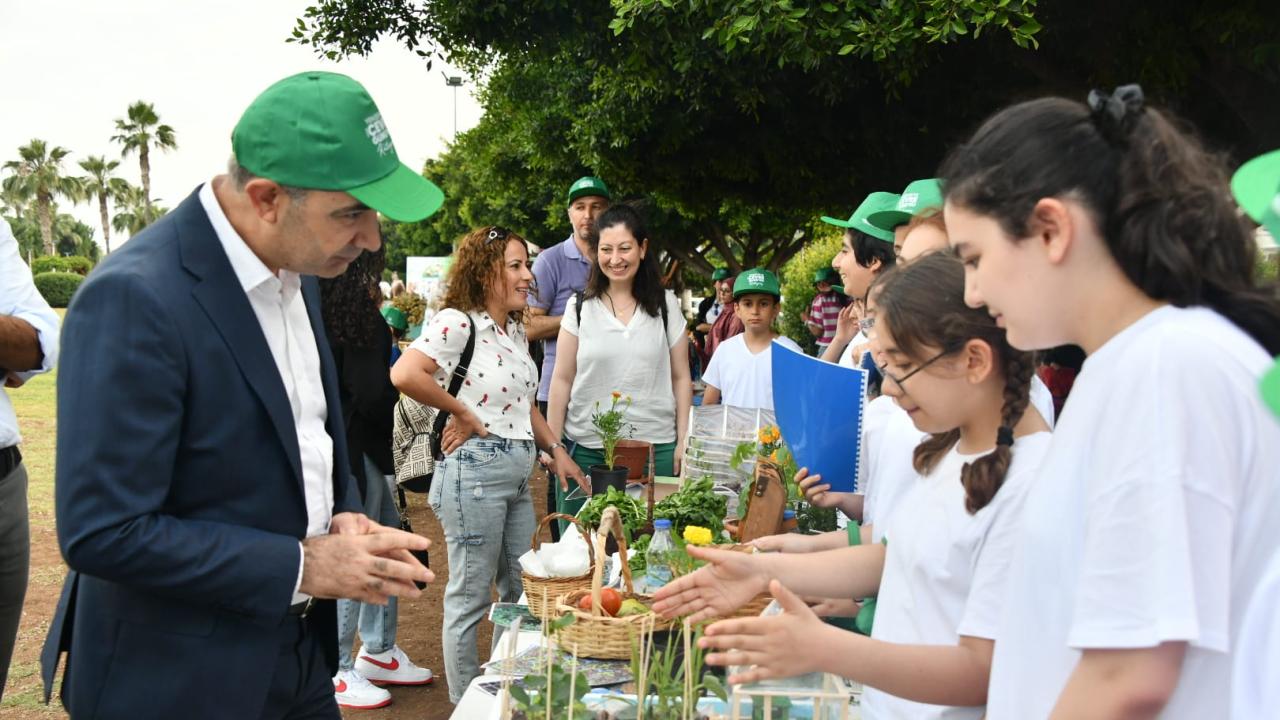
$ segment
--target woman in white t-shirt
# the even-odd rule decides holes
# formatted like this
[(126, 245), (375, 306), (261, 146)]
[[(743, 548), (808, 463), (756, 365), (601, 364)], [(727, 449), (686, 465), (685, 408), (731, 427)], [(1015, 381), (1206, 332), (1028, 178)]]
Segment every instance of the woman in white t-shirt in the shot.
[[(888, 274), (878, 286), (876, 342), (886, 379), (884, 389), (929, 436), (915, 450), (917, 477), (884, 523), (885, 542), (800, 555), (689, 550), (711, 564), (664, 587), (656, 595), (654, 609), (666, 615), (692, 613), (694, 620), (731, 611), (768, 587), (786, 612), (782, 615), (722, 621), (710, 626), (701, 642), (710, 664), (750, 666), (748, 670), (730, 677), (731, 684), (825, 670), (864, 683), (863, 718), (979, 718), (983, 713), (995, 625), (1020, 506), (1050, 439), (1046, 422), (1028, 407), (1029, 382), (1035, 366), (1030, 355), (1012, 349), (989, 314), (964, 306), (964, 271), (953, 255), (937, 253)], [(792, 591), (808, 596), (849, 598), (880, 594), (875, 623), (870, 639), (823, 623)]]
[[(535, 523), (528, 485), (534, 465), (535, 445), (552, 454), (557, 474), (579, 478), (582, 474), (553, 434), (536, 406), (537, 371), (529, 355), (522, 319), (532, 280), (524, 238), (499, 227), (485, 227), (472, 232), (460, 243), (449, 276), (444, 305), (391, 370), (392, 383), (407, 396), (451, 415), (439, 443), (445, 457), (437, 464), (427, 500), (444, 529), (450, 578), (444, 593), (443, 643), (450, 700), (458, 703), (471, 680), (479, 673), (475, 630), (486, 615), (495, 582), (500, 602), (516, 602), (523, 591), (518, 558), (529, 549)], [(456, 397), (446, 391), (456, 370), (466, 377)], [(469, 337), (474, 340), (470, 364), (458, 370)]]
[(1051, 97), (1017, 104), (996, 113), (944, 163), (945, 213), (951, 244), (967, 267), (967, 300), (997, 316), (1014, 346), (1029, 350), (1077, 343), (1088, 355), (1026, 506), (996, 644), (988, 706), (992, 720), (1035, 718), (1226, 717), (1243, 615), (1280, 540), (1280, 428), (1268, 417), (1255, 387), (1280, 347), (1280, 302), (1252, 282), (1255, 242), (1230, 198), (1225, 168), (1192, 137), (1143, 101), (1141, 89), (1132, 84), (1079, 102)]
[[(596, 220), (597, 233), (590, 243), (597, 259), (580, 300), (572, 297), (566, 305), (557, 342), (558, 352), (548, 401), (548, 419), (552, 429), (569, 440), (575, 461), (582, 467), (603, 463), (603, 444), (590, 420), (597, 407), (608, 408), (615, 392), (632, 398), (624, 419), (632, 428), (631, 438), (654, 444), (656, 475), (678, 475), (692, 398), (685, 319), (675, 295), (662, 287), (657, 261), (642, 218), (633, 207), (616, 204)], [(564, 501), (568, 485), (562, 481), (557, 491), (558, 511), (574, 515), (584, 501)]]

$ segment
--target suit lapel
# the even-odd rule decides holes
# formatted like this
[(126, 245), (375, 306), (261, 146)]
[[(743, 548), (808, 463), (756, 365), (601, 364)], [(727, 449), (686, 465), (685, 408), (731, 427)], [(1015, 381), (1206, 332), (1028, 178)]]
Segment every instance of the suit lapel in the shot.
[(184, 267), (199, 279), (192, 291), (194, 297), (226, 344), (246, 380), (262, 403), (288, 456), (300, 488), (303, 481), (297, 433), (284, 385), (257, 317), (210, 223), (197, 194), (193, 193), (174, 213), (178, 215), (180, 251)]

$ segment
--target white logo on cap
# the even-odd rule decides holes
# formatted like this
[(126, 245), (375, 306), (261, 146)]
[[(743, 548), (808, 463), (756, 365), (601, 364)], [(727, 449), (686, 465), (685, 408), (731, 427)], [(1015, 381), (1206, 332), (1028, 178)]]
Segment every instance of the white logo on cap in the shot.
[(749, 285), (763, 285), (765, 281), (765, 275), (762, 273), (750, 273), (747, 278)]
[(393, 150), (392, 142), (388, 131), (381, 117), (380, 112), (365, 119), (366, 127), (365, 132), (377, 149), (380, 155), (385, 155)]
[(904, 193), (899, 200), (898, 209), (901, 210), (914, 209), (918, 202), (918, 193)]

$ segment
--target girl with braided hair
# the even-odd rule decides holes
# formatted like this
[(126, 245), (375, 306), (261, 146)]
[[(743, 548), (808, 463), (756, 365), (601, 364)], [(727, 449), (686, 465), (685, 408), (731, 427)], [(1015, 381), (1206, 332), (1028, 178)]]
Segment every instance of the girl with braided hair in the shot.
[(1164, 113), (1146, 106), (1140, 87), (1131, 84), (1108, 94), (1095, 91), (1086, 103), (1050, 97), (1016, 104), (993, 115), (943, 165), (945, 216), (951, 245), (966, 265), (968, 301), (997, 317), (1014, 346), (1028, 351), (1075, 343), (1087, 354), (1039, 477), (1028, 496), (993, 661), (989, 703), (990, 718), (1224, 718), (1244, 610), (1280, 541), (1280, 432), (1258, 396), (1257, 384), (1280, 349), (1280, 301), (1252, 277), (1256, 250), (1251, 231), (1231, 199), (1225, 164)]
[[(882, 523), (886, 541), (812, 553), (748, 555), (690, 548), (688, 552), (710, 564), (660, 589), (653, 608), (665, 615), (692, 614), (694, 620), (726, 614), (768, 588), (784, 609), (781, 615), (721, 621), (710, 626), (701, 642), (710, 664), (751, 666), (749, 670), (729, 677), (731, 684), (825, 670), (863, 683), (862, 718), (982, 718), (994, 635), (1022, 502), (1049, 444), (1048, 425), (1028, 405), (1033, 364), (1028, 354), (1012, 349), (990, 314), (964, 304), (964, 268), (950, 253), (932, 253), (884, 275), (873, 288), (877, 310), (873, 348), (885, 378), (884, 389), (928, 436), (914, 453), (918, 476)], [(876, 618), (870, 639), (825, 623), (796, 595), (846, 598), (878, 595)]]

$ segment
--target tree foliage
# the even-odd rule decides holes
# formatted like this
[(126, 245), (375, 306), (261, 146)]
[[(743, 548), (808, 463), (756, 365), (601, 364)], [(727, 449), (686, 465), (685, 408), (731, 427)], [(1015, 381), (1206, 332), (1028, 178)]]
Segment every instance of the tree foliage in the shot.
[(111, 141), (120, 144), (122, 157), (127, 157), (132, 153), (137, 153), (140, 167), (143, 203), (149, 215), (151, 210), (150, 153), (153, 148), (165, 151), (176, 149), (176, 133), (171, 126), (161, 123), (153, 104), (139, 100), (127, 106), (126, 117), (115, 119), (116, 132)]
[(44, 140), (33, 139), (26, 145), (19, 147), (19, 159), (6, 162), (3, 167), (11, 174), (3, 180), (3, 189), (18, 199), (33, 202), (38, 221), (44, 254), (53, 254), (55, 250), (53, 225), (56, 213), (56, 200), (63, 198), (78, 202), (83, 196), (83, 183), (81, 179), (64, 173), (63, 164), (71, 151), (61, 146), (50, 147)]
[(1034, 0), (689, 0), (602, 0), (567, 3), (562, 0), (319, 0), (300, 18), (291, 38), (331, 57), (368, 53), (379, 37), (392, 37), (428, 58), (443, 57), (469, 70), (481, 83), (485, 117), (440, 159), (454, 216), (467, 222), (498, 219), (547, 239), (568, 234), (560, 195), (569, 182), (588, 171), (603, 176), (619, 194), (648, 204), (660, 245), (693, 267), (709, 271), (713, 253), (735, 266), (778, 266), (812, 236), (811, 221), (820, 214), (846, 214), (872, 189), (898, 189), (912, 179), (932, 175), (944, 152), (986, 115), (1011, 101), (1049, 92), (1082, 98), (1090, 87), (1141, 81), (1150, 99), (1186, 115), (1217, 145), (1243, 158), (1280, 145), (1273, 100), (1280, 95), (1279, 4), (1265, 0), (1207, 4), (1196, 0), (1170, 0), (1161, 4), (1087, 1), (1039, 6)]

